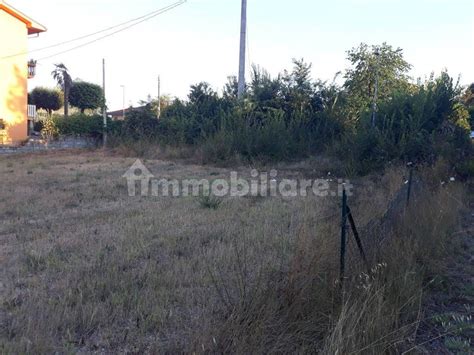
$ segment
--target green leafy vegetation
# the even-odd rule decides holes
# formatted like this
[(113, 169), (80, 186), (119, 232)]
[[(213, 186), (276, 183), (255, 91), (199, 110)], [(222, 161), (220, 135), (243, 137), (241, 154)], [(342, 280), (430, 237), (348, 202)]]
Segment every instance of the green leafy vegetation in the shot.
[(102, 89), (100, 86), (92, 83), (81, 81), (73, 82), (72, 86), (68, 95), (69, 101), (71, 105), (80, 109), (81, 113), (84, 113), (86, 109), (92, 110), (96, 110), (104, 105), (104, 97)]
[(410, 90), (409, 76), (407, 74), (411, 66), (403, 57), (403, 52), (401, 48), (394, 49), (389, 44), (375, 45), (370, 47), (366, 44), (362, 43), (357, 47), (350, 50), (347, 54), (351, 66), (346, 72), (344, 76), (345, 80), (344, 86), (347, 96), (346, 115), (346, 119), (353, 122), (357, 122), (361, 117), (361, 113), (371, 106), (377, 85), (377, 95), (381, 102), (389, 101), (395, 92), (406, 92)]
[(209, 209), (214, 209), (214, 210), (218, 209), (222, 202), (222, 200), (215, 196), (211, 194), (202, 194), (198, 199), (199, 204), (202, 208)]
[[(441, 156), (451, 163), (455, 171), (461, 171), (463, 176), (470, 175), (470, 162), (473, 158), (473, 147), (469, 138), (473, 109), (472, 86), (465, 91), (446, 72), (415, 83), (406, 75), (412, 66), (404, 60), (402, 51), (385, 43), (377, 46), (361, 45), (347, 52), (350, 66), (345, 72), (343, 85), (311, 79), (311, 66), (302, 59), (293, 60), (293, 68), (273, 78), (261, 67), (253, 66), (245, 97), (241, 102), (236, 99), (237, 80), (231, 77), (220, 95), (204, 82), (191, 86), (187, 101), (176, 99), (165, 107), (158, 121), (152, 104), (132, 112), (126, 121), (118, 124), (111, 134), (118, 138), (111, 141), (120, 144), (147, 143), (164, 146), (191, 146), (200, 151), (203, 161), (212, 163), (228, 161), (232, 159), (270, 161), (300, 159), (324, 151), (334, 154), (344, 161), (348, 170), (358, 175), (383, 168), (390, 162), (404, 162), (433, 163)], [(377, 105), (373, 104), (377, 95)]]
[(62, 90), (64, 99), (64, 115), (67, 117), (69, 114), (69, 99), (68, 101), (70, 89), (72, 85), (72, 79), (68, 69), (63, 63), (58, 63), (60, 64), (55, 64), (55, 68), (51, 74), (53, 78), (57, 83), (58, 87)]
[(87, 115), (80, 113), (76, 113), (78, 114), (73, 114), (68, 117), (63, 116), (59, 115), (53, 116), (54, 123), (57, 128), (59, 134), (64, 135), (74, 135), (87, 136), (95, 138), (101, 138), (104, 130), (103, 125), (103, 117), (100, 115)]
[[(112, 152), (50, 152), (37, 156), (2, 157), (0, 166), (5, 186), (29, 187), (2, 190), (0, 212), (4, 217), (0, 255), (5, 281), (0, 282), (0, 353), (307, 353), (340, 354), (430, 353), (416, 337), (426, 331), (422, 307), (427, 290), (454, 295), (433, 304), (470, 300), (473, 289), (444, 276), (446, 264), (470, 260), (469, 246), (455, 236), (468, 227), (464, 211), (471, 186), (452, 176), (467, 180), (474, 176), (474, 150), (469, 134), (474, 124), (474, 84), (464, 89), (446, 71), (417, 82), (408, 76), (411, 66), (404, 58), (402, 49), (385, 44), (371, 46), (363, 44), (346, 52), (350, 67), (329, 83), (312, 78), (312, 64), (294, 58), (292, 68), (274, 76), (255, 64), (243, 100), (237, 100), (237, 79), (231, 76), (220, 93), (205, 81), (191, 86), (187, 99), (163, 100), (159, 120), (155, 101), (127, 111), (126, 120), (107, 123), (110, 147), (130, 149), (133, 160)], [(340, 199), (267, 197), (235, 198), (201, 194), (195, 198), (128, 196), (126, 181), (117, 181), (139, 156), (156, 157), (164, 150), (170, 154), (193, 154), (205, 163), (239, 162), (249, 166), (278, 161), (285, 177), (323, 177), (347, 175), (368, 175), (352, 179), (358, 192), (349, 199), (367, 257), (367, 266), (360, 259), (356, 245), (348, 243), (346, 275), (340, 279)], [(59, 135), (76, 135), (101, 138), (104, 133), (103, 118), (95, 112), (105, 104), (101, 87), (82, 81), (73, 82), (66, 66), (58, 64), (52, 74), (62, 92), (38, 87), (30, 95), (31, 102), (50, 113), (42, 125), (42, 136), (48, 140)], [(472, 310), (468, 304), (464, 309), (446, 310), (428, 318), (437, 332), (433, 347), (457, 353), (471, 353)], [(230, 170), (152, 159), (145, 161), (158, 175), (175, 180), (190, 176), (210, 180)], [(407, 171), (399, 166), (413, 161), (417, 178), (409, 205), (405, 203)], [(64, 103), (65, 115), (52, 115)], [(69, 103), (81, 112), (69, 115)]]
[(39, 109), (43, 109), (47, 111), (50, 116), (53, 111), (60, 110), (63, 106), (64, 102), (62, 93), (58, 90), (54, 89), (50, 89), (42, 87), (38, 87), (33, 89), (29, 96), (29, 100), (30, 104), (35, 105)]
[(52, 117), (48, 117), (42, 124), (41, 131), (42, 138), (48, 141), (52, 140), (54, 138), (58, 135), (59, 132), (55, 121)]

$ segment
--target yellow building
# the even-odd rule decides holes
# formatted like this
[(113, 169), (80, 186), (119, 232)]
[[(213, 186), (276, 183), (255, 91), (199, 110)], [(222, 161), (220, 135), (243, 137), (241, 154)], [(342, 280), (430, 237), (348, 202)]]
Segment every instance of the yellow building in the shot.
[(0, 144), (15, 145), (27, 139), (28, 135), (28, 107), (27, 96), (28, 94), (27, 83), (28, 78), (33, 76), (34, 74), (28, 66), (27, 55), (28, 36), (38, 34), (47, 30), (46, 28), (5, 2), (0, 0)]

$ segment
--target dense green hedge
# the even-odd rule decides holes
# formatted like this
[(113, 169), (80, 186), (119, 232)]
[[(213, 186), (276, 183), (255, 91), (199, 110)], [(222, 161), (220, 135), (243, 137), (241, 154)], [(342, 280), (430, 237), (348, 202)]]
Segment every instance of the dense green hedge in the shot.
[[(70, 135), (85, 136), (99, 139), (102, 137), (104, 129), (103, 126), (103, 117), (100, 115), (93, 115), (91, 116), (79, 113), (66, 117), (61, 115), (53, 115), (53, 121), (60, 135)], [(109, 122), (109, 126), (113, 123)]]

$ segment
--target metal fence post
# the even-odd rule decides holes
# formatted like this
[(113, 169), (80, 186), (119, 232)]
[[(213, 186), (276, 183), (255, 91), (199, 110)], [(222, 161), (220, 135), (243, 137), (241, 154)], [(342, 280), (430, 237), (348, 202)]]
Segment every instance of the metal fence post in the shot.
[(356, 226), (352, 213), (349, 206), (347, 206), (347, 214), (352, 231), (358, 247), (360, 253), (364, 263), (367, 269), (368, 273), (370, 273), (370, 269), (368, 261), (358, 232)]
[(346, 242), (346, 233), (347, 211), (347, 196), (346, 191), (344, 186), (343, 188), (342, 204), (341, 227), (341, 236), (340, 259), (340, 277), (341, 287), (344, 279), (345, 267)]
[(407, 208), (409, 206), (411, 194), (413, 177), (413, 165), (411, 162), (407, 164), (407, 165), (409, 169), (409, 177), (408, 182), (407, 197), (406, 204)]

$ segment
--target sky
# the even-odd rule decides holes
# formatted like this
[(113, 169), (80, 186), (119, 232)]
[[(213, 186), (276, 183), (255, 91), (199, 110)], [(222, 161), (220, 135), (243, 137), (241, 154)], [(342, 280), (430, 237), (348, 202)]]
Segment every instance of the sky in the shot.
[[(347, 68), (346, 51), (362, 43), (377, 44), (384, 42), (403, 49), (406, 60), (414, 66), (410, 76), (423, 78), (447, 68), (451, 76), (461, 75), (461, 84), (474, 83), (474, 0), (333, 0), (329, 1), (307, 0), (248, 0), (248, 39), (247, 68), (253, 63), (260, 65), (274, 75), (292, 67), (292, 58), (302, 58), (313, 64), (312, 77), (331, 81), (335, 74)], [(30, 52), (30, 58), (39, 59), (36, 77), (29, 82), (30, 87), (56, 85), (50, 74), (54, 63), (63, 63), (68, 67), (73, 78), (102, 84), (102, 58), (106, 59), (106, 95), (109, 109), (121, 109), (123, 105), (123, 85), (125, 89), (125, 105), (136, 105), (138, 101), (157, 96), (157, 76), (161, 76), (162, 94), (186, 99), (190, 85), (203, 81), (209, 82), (214, 89), (220, 90), (230, 75), (237, 75), (238, 69), (240, 23), (240, 0), (188, 0), (185, 4), (137, 26), (88, 46), (48, 59), (40, 59), (83, 43), (78, 42), (44, 51)], [(10, 4), (46, 26), (49, 30), (36, 38), (29, 38), (29, 49), (33, 50), (98, 31), (140, 16), (172, 4), (177, 0), (141, 0), (127, 1), (105, 0), (8, 0)]]

